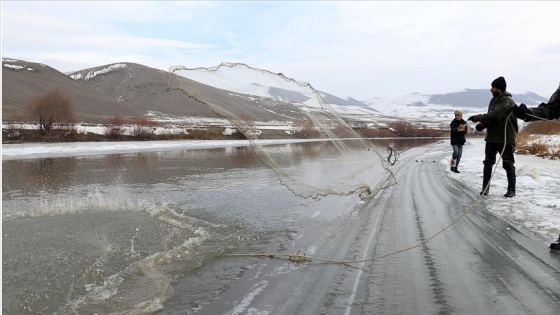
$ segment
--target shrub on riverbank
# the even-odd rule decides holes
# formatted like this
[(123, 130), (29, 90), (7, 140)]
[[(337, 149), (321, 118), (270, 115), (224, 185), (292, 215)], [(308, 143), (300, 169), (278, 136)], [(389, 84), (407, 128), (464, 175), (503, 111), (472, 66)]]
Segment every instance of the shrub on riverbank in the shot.
[(560, 124), (556, 121), (539, 121), (530, 123), (524, 127), (522, 131), (518, 135), (517, 140), (516, 153), (519, 154), (533, 155), (554, 160), (560, 158), (560, 144), (553, 141), (547, 136), (560, 135)]

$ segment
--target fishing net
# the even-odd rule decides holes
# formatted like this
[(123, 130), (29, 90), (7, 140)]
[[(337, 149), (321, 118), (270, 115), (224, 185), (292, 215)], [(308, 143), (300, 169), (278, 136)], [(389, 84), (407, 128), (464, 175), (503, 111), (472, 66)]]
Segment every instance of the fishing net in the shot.
[[(387, 158), (379, 152), (387, 151), (384, 146), (376, 146), (373, 141), (362, 136), (356, 129), (356, 122), (347, 117), (342, 117), (331, 105), (324, 101), (323, 94), (314, 89), (309, 83), (298, 81), (283, 74), (252, 67), (242, 63), (222, 63), (218, 66), (190, 68), (183, 66), (172, 66), (169, 70), (168, 90), (182, 90), (190, 99), (208, 106), (212, 111), (227, 122), (226, 130), (234, 130), (250, 142), (251, 147), (260, 160), (274, 171), (281, 183), (296, 195), (307, 198), (331, 195), (345, 195), (358, 194), (362, 199), (375, 195), (378, 191), (395, 183), (393, 174), (388, 167)], [(308, 142), (304, 146), (297, 142)]]

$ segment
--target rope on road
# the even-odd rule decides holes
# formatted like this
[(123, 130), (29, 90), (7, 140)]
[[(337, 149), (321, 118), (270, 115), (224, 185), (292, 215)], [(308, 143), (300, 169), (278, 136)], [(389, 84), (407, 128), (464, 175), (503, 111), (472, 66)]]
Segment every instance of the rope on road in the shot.
[[(273, 253), (263, 254), (226, 254), (226, 256), (246, 256), (259, 257), (280, 258), (287, 258), (293, 262), (310, 262), (315, 261), (331, 263), (349, 264), (367, 262), (380, 259), (414, 249), (424, 245), (454, 225), (459, 221), (467, 214), (471, 211), (475, 204), (478, 204), (483, 195), (489, 189), (490, 183), (505, 150), (506, 145), (506, 141), (504, 140), (504, 145), (499, 157), (495, 164), (491, 177), (486, 186), (473, 203), (472, 203), (452, 222), (433, 235), (415, 245), (385, 254), (365, 259), (357, 260), (338, 260), (321, 258), (309, 256), (306, 255), (305, 251), (299, 250), (294, 254), (277, 254)], [(504, 138), (506, 140), (507, 130), (507, 123), (504, 128)], [(512, 113), (507, 116), (506, 121), (509, 119)]]
[[(321, 258), (317, 257), (307, 256), (303, 250), (299, 250), (294, 254), (277, 254), (273, 253), (265, 254), (228, 254), (225, 256), (249, 256), (258, 257), (281, 258), (287, 257), (290, 261), (295, 262), (308, 262), (315, 261), (332, 263), (349, 264), (365, 262), (377, 260), (389, 256), (401, 253), (421, 246), (427, 243), (440, 234), (456, 223), (466, 215), (471, 209), (475, 203), (472, 203), (467, 209), (463, 211), (461, 215), (451, 223), (430, 237), (419, 243), (415, 245), (395, 251), (382, 255), (360, 260), (338, 260)], [(481, 198), (480, 195), (476, 202)]]

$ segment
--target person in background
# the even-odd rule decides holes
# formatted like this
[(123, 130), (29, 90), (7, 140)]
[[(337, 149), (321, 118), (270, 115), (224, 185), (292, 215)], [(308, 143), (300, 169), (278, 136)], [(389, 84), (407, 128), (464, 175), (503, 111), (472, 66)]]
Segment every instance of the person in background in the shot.
[[(513, 112), (518, 118), (523, 120), (527, 122), (539, 120), (551, 120), (560, 118), (560, 84), (559, 86), (549, 99), (548, 103), (542, 103), (538, 105), (538, 107), (529, 108), (524, 104), (522, 103), (518, 106), (514, 106)], [(560, 234), (557, 240), (549, 245), (550, 249), (560, 250)]]
[(459, 109), (454, 112), (454, 118), (450, 124), (450, 141), (452, 146), (453, 152), (451, 162), (451, 171), (456, 173), (460, 173), (458, 170), (458, 166), (462, 156), (463, 146), (466, 141), (465, 134), (468, 132), (467, 127), (467, 123), (462, 117), (462, 113)]
[(491, 92), (493, 96), (488, 105), (488, 110), (486, 114), (479, 114), (469, 117), (468, 120), (477, 123), (476, 129), (480, 131), (487, 129), (485, 140), (485, 155), (483, 173), (483, 182), (481, 195), (487, 195), (489, 192), (489, 185), (493, 166), (496, 162), (496, 154), (503, 152), (502, 156), (503, 163), (502, 165), (506, 172), (508, 183), (507, 191), (504, 197), (508, 198), (515, 197), (516, 181), (514, 152), (518, 130), (517, 117), (511, 112), (516, 105), (512, 99), (510, 93), (506, 91), (507, 84), (504, 77), (499, 77), (491, 83)]

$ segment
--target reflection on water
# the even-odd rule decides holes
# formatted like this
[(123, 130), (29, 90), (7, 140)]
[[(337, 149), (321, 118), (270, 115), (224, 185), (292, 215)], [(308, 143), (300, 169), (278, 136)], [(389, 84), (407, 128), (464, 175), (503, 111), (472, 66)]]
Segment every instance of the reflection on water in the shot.
[(73, 178), (72, 174), (75, 170), (76, 166), (76, 158), (44, 158), (35, 160), (31, 164), (24, 161), (11, 161), (10, 167), (6, 167), (6, 162), (3, 162), (3, 167), (2, 184), (5, 190), (12, 190), (12, 187), (19, 187), (23, 190), (28, 190), (35, 191), (43, 189), (50, 190), (58, 190), (62, 188), (73, 184)]
[(136, 167), (141, 168), (148, 168), (154, 166), (158, 163), (158, 156), (157, 154), (137, 153), (134, 158), (133, 160), (134, 162)]
[[(219, 281), (214, 283), (206, 277), (195, 277), (189, 281), (182, 281), (204, 266), (222, 266), (218, 257), (231, 252), (268, 252), (280, 250), (294, 235), (290, 230), (303, 209), (312, 208), (317, 200), (301, 198), (281, 184), (277, 171), (261, 161), (250, 147), (173, 151), (81, 157), (3, 161), (3, 223), (3, 277), (3, 311), (7, 314), (57, 313), (62, 314), (153, 313), (165, 308), (165, 303), (173, 294), (173, 284), (180, 282), (190, 289), (186, 304), (195, 308), (199, 299), (212, 297), (221, 286), (246, 268), (239, 260), (229, 262)], [(356, 181), (355, 173), (373, 182), (379, 175), (372, 172), (373, 154), (366, 150), (351, 150), (343, 158), (335, 146), (326, 142), (270, 146), (267, 151), (281, 169), (302, 182), (339, 185), (344, 181)]]

